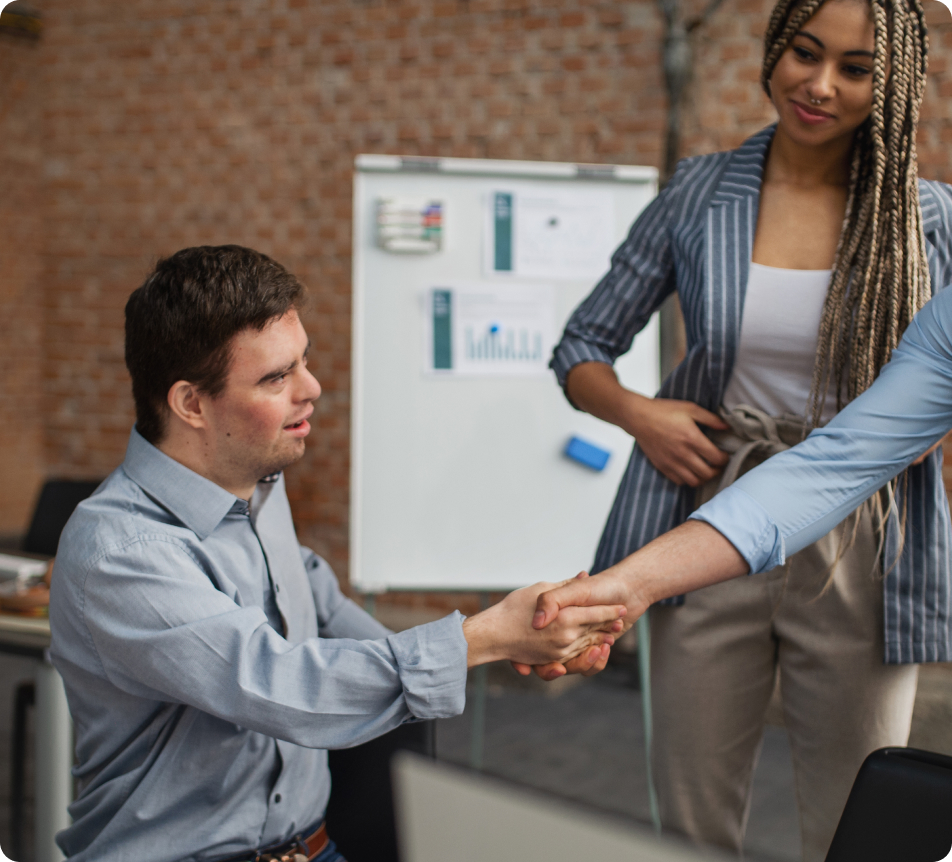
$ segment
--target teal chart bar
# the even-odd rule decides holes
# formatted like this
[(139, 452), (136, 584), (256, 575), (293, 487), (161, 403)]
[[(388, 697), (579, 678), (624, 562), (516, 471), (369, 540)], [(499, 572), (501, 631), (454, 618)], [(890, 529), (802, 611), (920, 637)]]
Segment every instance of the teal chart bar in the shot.
[(494, 271), (509, 272), (513, 270), (512, 242), (513, 226), (513, 194), (504, 192), (496, 192), (494, 196)]
[(449, 370), (453, 368), (452, 357), (452, 291), (443, 289), (437, 289), (432, 292), (433, 367), (436, 370)]

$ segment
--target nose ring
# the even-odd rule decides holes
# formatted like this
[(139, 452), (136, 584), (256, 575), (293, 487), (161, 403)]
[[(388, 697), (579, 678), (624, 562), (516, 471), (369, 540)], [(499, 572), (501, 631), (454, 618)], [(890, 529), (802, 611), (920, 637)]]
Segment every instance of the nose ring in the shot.
[(821, 104), (822, 100), (816, 99), (815, 99), (811, 97), (809, 102), (813, 105), (817, 106)]

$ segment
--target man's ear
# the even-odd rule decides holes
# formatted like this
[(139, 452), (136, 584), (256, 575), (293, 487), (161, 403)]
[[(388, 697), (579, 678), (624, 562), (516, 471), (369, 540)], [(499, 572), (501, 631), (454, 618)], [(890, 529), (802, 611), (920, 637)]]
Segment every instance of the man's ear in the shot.
[(208, 416), (205, 407), (206, 396), (198, 390), (195, 385), (187, 381), (177, 381), (170, 389), (167, 396), (167, 401), (172, 415), (176, 417), (194, 429), (203, 429), (207, 427)]

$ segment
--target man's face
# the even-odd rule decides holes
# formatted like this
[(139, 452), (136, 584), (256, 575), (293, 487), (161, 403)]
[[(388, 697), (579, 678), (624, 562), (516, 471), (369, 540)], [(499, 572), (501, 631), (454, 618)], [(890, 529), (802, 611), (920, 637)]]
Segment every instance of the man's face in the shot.
[(295, 310), (270, 322), (261, 332), (249, 328), (239, 333), (232, 339), (230, 364), (224, 391), (207, 402), (209, 426), (214, 453), (215, 472), (250, 484), (295, 462), (302, 456), (310, 426), (307, 420), (313, 412), (313, 403), (321, 394), (320, 384), (306, 368), (309, 341)]

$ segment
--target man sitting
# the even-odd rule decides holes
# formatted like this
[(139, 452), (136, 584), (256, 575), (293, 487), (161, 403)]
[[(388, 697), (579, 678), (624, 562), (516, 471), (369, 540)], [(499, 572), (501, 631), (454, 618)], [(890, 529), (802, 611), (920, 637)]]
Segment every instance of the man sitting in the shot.
[(70, 809), (74, 822), (57, 839), (73, 862), (252, 860), (260, 852), (332, 862), (341, 858), (321, 826), (331, 790), (325, 749), (357, 745), (410, 720), (454, 716), (463, 710), (467, 667), (503, 658), (529, 664), (574, 660), (571, 669), (590, 671), (602, 667), (625, 609), (617, 605), (562, 611), (558, 624), (538, 633), (530, 625), (540, 585), (515, 592), (485, 612), (467, 619), (458, 614), (394, 635), (342, 595), (329, 564), (297, 541), (281, 471), (302, 456), (319, 385), (306, 367), (309, 342), (297, 313), (305, 297), (301, 284), (280, 265), (251, 249), (227, 246), (186, 249), (160, 262), (126, 305), (126, 361), (131, 377), (137, 415), (124, 462), (74, 514), (62, 535), (51, 596), (52, 658), (64, 681), (76, 729), (79, 796)]

